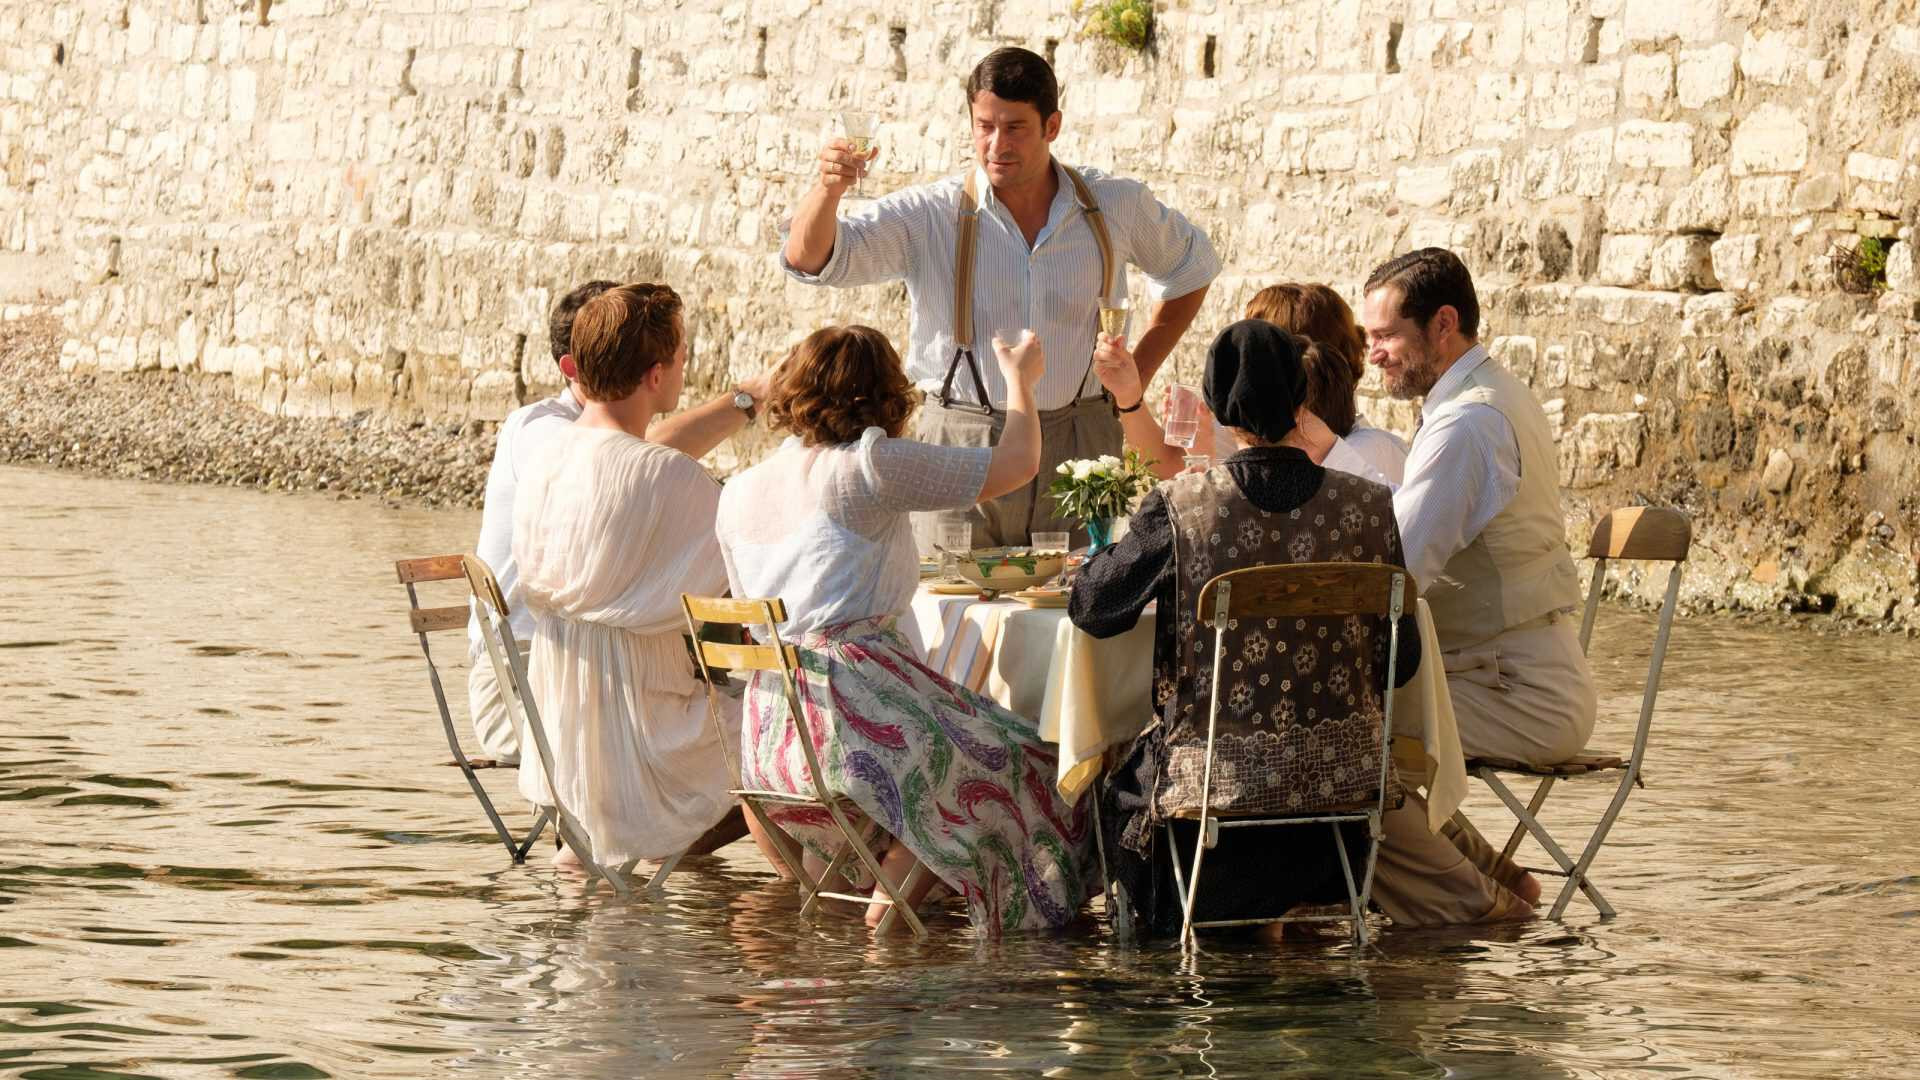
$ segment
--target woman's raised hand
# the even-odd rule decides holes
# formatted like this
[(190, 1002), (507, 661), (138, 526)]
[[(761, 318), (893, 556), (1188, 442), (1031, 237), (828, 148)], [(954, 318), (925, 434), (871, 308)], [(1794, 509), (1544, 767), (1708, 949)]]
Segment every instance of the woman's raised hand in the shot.
[(1001, 370), (1008, 383), (1030, 389), (1035, 386), (1044, 372), (1045, 360), (1043, 349), (1039, 339), (1031, 330), (1022, 330), (1018, 342), (1008, 343), (996, 334), (993, 340), (993, 347)]
[(1143, 395), (1137, 364), (1121, 337), (1097, 334), (1093, 363), (1095, 375), (1119, 407), (1127, 408), (1139, 402)]

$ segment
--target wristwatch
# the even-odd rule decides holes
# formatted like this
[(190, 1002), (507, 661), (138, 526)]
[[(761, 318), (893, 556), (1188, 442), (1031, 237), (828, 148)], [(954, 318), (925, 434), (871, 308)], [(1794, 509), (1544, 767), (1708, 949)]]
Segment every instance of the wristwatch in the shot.
[(747, 390), (735, 388), (732, 398), (732, 405), (745, 414), (748, 423), (752, 423), (756, 418), (757, 409), (754, 397)]

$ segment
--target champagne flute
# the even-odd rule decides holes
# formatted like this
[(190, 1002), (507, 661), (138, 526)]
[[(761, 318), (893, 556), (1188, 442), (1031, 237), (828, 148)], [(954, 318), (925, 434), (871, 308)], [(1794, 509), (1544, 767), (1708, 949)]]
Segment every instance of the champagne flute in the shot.
[(1176, 384), (1169, 389), (1164, 424), (1165, 436), (1168, 444), (1190, 451), (1197, 441), (1202, 400), (1200, 392), (1195, 388), (1182, 384)]
[(1125, 338), (1130, 312), (1130, 301), (1126, 295), (1103, 297), (1100, 302), (1099, 317), (1101, 332), (1107, 336)]
[(855, 153), (861, 155), (863, 159), (851, 193), (856, 198), (862, 197), (862, 183), (867, 167), (864, 159), (874, 141), (877, 124), (874, 114), (862, 111), (848, 111), (841, 112), (841, 121), (846, 133), (847, 141), (852, 144)]

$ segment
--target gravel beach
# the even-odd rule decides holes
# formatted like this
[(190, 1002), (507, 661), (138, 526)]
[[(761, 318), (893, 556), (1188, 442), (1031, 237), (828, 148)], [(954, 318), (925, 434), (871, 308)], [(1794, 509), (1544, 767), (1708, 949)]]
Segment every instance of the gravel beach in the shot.
[(226, 376), (159, 371), (108, 375), (62, 375), (57, 367), (61, 337), (57, 318), (38, 315), (0, 323), (0, 462), (50, 466), (136, 479), (329, 492), (433, 506), (480, 506), (494, 442), (494, 426), (480, 423), (395, 425), (379, 418), (323, 419), (273, 417), (233, 398)]

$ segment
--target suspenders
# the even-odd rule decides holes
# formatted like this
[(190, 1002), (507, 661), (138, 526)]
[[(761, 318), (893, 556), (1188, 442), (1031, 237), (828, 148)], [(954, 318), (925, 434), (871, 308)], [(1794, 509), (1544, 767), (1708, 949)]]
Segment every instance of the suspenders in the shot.
[[(977, 171), (970, 169), (965, 178), (958, 208), (954, 303), (956, 347), (937, 398), (943, 408), (981, 411), (989, 415), (995, 414), (975, 353), (972, 299), (979, 209), (976, 179)], [(1115, 269), (1112, 242), (1100, 208), (1091, 190), (1075, 169), (1062, 165), (1075, 191), (1076, 199), (1094, 234), (1102, 259), (1102, 298), (1113, 290)], [(979, 401), (978, 405), (956, 402), (951, 393), (954, 380), (964, 359)], [(1082, 388), (1093, 363), (1091, 358), (1079, 384)]]

